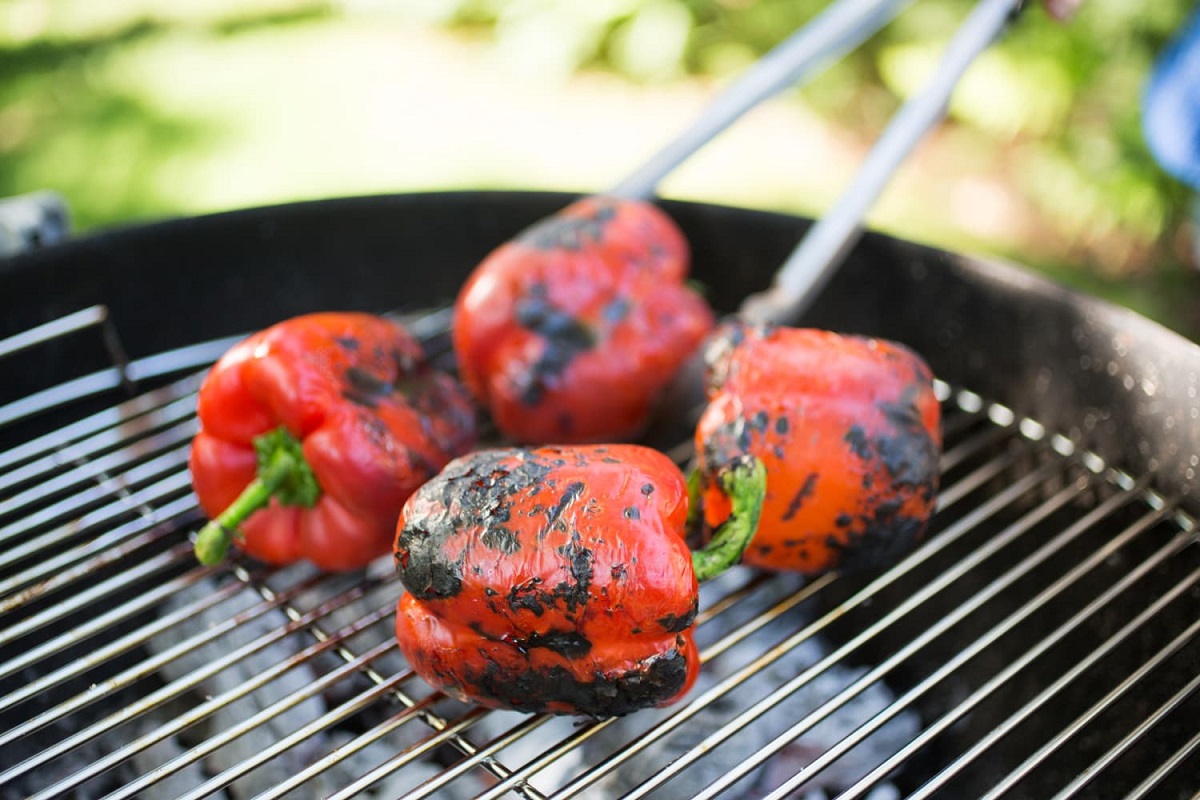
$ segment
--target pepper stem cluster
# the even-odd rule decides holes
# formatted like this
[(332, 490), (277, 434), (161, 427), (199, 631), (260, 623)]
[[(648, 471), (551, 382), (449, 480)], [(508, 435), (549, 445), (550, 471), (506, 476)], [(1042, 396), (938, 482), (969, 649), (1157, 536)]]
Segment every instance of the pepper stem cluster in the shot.
[(252, 513), (267, 506), (273, 497), (283, 505), (312, 507), (320, 497), (321, 489), (311, 468), (305, 459), (301, 442), (283, 427), (256, 437), (253, 441), (257, 462), (257, 476), (225, 510), (201, 529), (194, 545), (195, 555), (202, 564), (209, 565), (219, 563), (224, 557), (233, 538), (240, 535), (238, 528)]
[[(706, 546), (692, 552), (693, 567), (698, 581), (702, 582), (717, 576), (738, 562), (757, 529), (765, 496), (767, 479), (765, 466), (755, 456), (743, 455), (723, 468), (717, 475), (722, 491), (730, 498), (731, 513), (714, 532)], [(692, 496), (688, 516), (699, 515), (699, 492), (700, 482), (695, 473), (689, 478), (689, 492)]]

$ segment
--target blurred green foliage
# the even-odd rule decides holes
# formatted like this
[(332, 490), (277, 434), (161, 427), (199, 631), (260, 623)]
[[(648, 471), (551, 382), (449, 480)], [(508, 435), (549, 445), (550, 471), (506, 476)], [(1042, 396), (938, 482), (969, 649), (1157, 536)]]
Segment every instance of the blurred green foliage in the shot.
[[(106, 3), (16, 0), (0, 7), (0, 173), (0, 197), (49, 187), (67, 195), (77, 230), (170, 214), (179, 210), (180, 186), (172, 179), (176, 168), (224, 134), (208, 108), (163, 107), (124, 74), (130, 57), (168, 41), (199, 36), (225, 37), (260, 28), (274, 28), (330, 17), (336, 10), (327, 3), (297, 4), (280, 3), (180, 2), (163, 14), (164, 4), (134, 0)], [(28, 35), (26, 25), (38, 35)]]
[[(1140, 124), (1140, 97), (1155, 58), (1194, 7), (1194, 0), (1089, 0), (1067, 25), (1052, 21), (1037, 2), (1029, 2), (1005, 36), (967, 73), (951, 107), (947, 139), (959, 147), (958, 161), (985, 160), (1030, 201), (1044, 228), (1032, 238), (1016, 239), (1001, 254), (1042, 269), (1053, 277), (1133, 307), (1195, 337), (1200, 333), (1200, 318), (1191, 299), (1198, 287), (1188, 237), (1199, 235), (1188, 220), (1189, 191), (1155, 164), (1146, 147)], [(534, 60), (566, 72), (592, 67), (616, 70), (632, 80), (652, 82), (685, 74), (723, 77), (745, 67), (822, 10), (828, 3), (791, 0), (597, 0), (589, 3), (548, 0), (408, 0), (411, 8), (449, 26), (486, 30), (512, 58)], [(906, 97), (917, 91), (973, 4), (968, 0), (920, 0), (853, 54), (801, 89), (804, 102), (869, 145)], [(658, 47), (638, 46), (652, 36)]]
[[(1034, 3), (967, 76), (951, 109), (951, 122), (986, 138), (988, 148), (1003, 153), (1010, 176), (1076, 248), (1109, 271), (1173, 259), (1171, 242), (1162, 236), (1185, 221), (1187, 191), (1152, 162), (1141, 135), (1138, 100), (1153, 60), (1193, 6), (1192, 0), (1090, 0), (1069, 24), (1056, 24)], [(597, 66), (616, 70), (633, 80), (653, 81), (684, 74), (727, 75), (748, 65), (822, 10), (827, 3), (790, 0), (597, 0), (593, 2), (557, 2), (553, 0), (409, 0), (414, 12), (430, 14), (446, 25), (487, 28), (510, 55), (568, 71)], [(802, 90), (807, 101), (830, 119), (870, 140), (877, 136), (903, 99), (918, 90), (936, 63), (945, 44), (972, 5), (968, 0), (923, 0), (912, 5), (877, 36)], [(638, 46), (653, 39), (655, 47)]]
[[(240, 73), (270, 74), (263, 53), (285, 64), (292, 53), (317, 49), (322, 25), (380, 15), (431, 24), (483, 43), (510, 65), (566, 78), (585, 70), (614, 72), (635, 83), (658, 84), (692, 76), (724, 82), (825, 8), (827, 0), (174, 0), (5, 0), (0, 15), (0, 196), (51, 187), (67, 193), (78, 229), (198, 210), (208, 204), (238, 204), (340, 191), (335, 169), (310, 169), (312, 141), (343, 134), (329, 119), (314, 119), (301, 136), (279, 115), (279, 129), (266, 129), (278, 152), (237, 150), (250, 116), (263, 133), (285, 103), (302, 106), (310, 88), (281, 75), (267, 97), (239, 84)], [(1139, 116), (1140, 91), (1155, 57), (1191, 8), (1194, 0), (1088, 0), (1071, 24), (1055, 24), (1035, 2), (968, 74), (937, 145), (953, 151), (952, 168), (996, 173), (1035, 209), (1036, 229), (1010, 240), (1004, 254), (1127, 304), (1196, 336), (1200, 318), (1186, 293), (1195, 287), (1179, 232), (1187, 233), (1187, 191), (1155, 165), (1144, 145)], [(892, 25), (792, 96), (863, 147), (868, 147), (903, 100), (920, 86), (972, 4), (969, 0), (917, 0)], [(236, 174), (214, 176), (204, 155), (220, 145), (232, 150)], [(927, 207), (911, 210), (917, 228), (942, 222)], [(198, 86), (191, 76), (210, 71), (220, 90)], [(364, 191), (388, 189), (369, 180), (354, 185)]]

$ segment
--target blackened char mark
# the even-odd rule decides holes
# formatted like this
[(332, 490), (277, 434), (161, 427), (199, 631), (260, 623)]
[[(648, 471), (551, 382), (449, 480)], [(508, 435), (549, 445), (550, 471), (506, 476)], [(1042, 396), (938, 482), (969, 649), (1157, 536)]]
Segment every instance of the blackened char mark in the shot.
[(392, 349), (390, 357), (396, 375), (391, 381), (357, 365), (349, 367), (343, 373), (344, 387), (341, 395), (349, 401), (372, 410), (377, 409), (380, 403), (389, 400), (403, 402), (427, 416), (437, 416), (445, 413), (456, 404), (451, 396), (452, 386), (443, 375), (421, 359), (399, 349)]
[(815, 488), (816, 482), (818, 477), (816, 473), (810, 473), (796, 492), (789, 503), (787, 508), (781, 518), (785, 522), (793, 519), (803, 506), (804, 501), (812, 495)]
[(520, 547), (519, 537), (511, 530), (499, 525), (491, 526), (484, 530), (480, 538), (483, 544), (491, 549), (498, 551), (506, 555), (511, 555), (519, 551)]
[(387, 397), (391, 393), (392, 385), (378, 376), (358, 366), (351, 366), (345, 370), (344, 375), (345, 387), (342, 392), (342, 396), (349, 401), (370, 409), (376, 409), (380, 401)]
[(914, 549), (923, 536), (926, 525), (925, 519), (900, 515), (888, 510), (888, 512), (861, 520), (863, 526), (851, 531), (845, 539), (832, 535), (827, 538), (826, 543), (832, 550), (839, 551), (838, 568), (840, 572), (846, 573), (890, 567)]
[(507, 525), (511, 521), (513, 496), (542, 485), (552, 466), (532, 458), (522, 460), (513, 466), (502, 465), (517, 451), (502, 450), (481, 452), (457, 460), (418, 490), (423, 499), (430, 501), (423, 516), (407, 518), (396, 540), (396, 561), (399, 577), (409, 591), (420, 600), (455, 596), (461, 589), (461, 569), (474, 531), (481, 531), (484, 545), (510, 555), (519, 549), (519, 539)]
[(555, 587), (554, 595), (562, 601), (567, 611), (573, 613), (587, 604), (590, 598), (590, 588), (593, 577), (593, 552), (582, 545), (577, 532), (568, 544), (558, 549), (560, 554), (566, 557), (571, 580), (561, 582)]
[(398, 538), (397, 571), (406, 589), (415, 597), (421, 600), (445, 599), (457, 596), (462, 588), (462, 561), (447, 559), (443, 554), (441, 544), (435, 536), (417, 526), (409, 524), (405, 526)]
[(535, 577), (512, 586), (507, 596), (507, 600), (510, 611), (514, 614), (522, 610), (527, 610), (540, 617), (545, 613), (545, 604), (546, 594), (539, 588), (543, 580), (539, 577)]
[(542, 337), (545, 343), (543, 352), (522, 377), (521, 394), (524, 403), (535, 406), (544, 395), (548, 382), (565, 371), (577, 356), (594, 348), (597, 342), (597, 335), (588, 325), (550, 302), (544, 284), (535, 284), (526, 296), (517, 301), (515, 308), (516, 321), (524, 328)]
[(676, 696), (686, 684), (688, 665), (679, 642), (676, 647), (642, 662), (634, 669), (615, 675), (597, 673), (592, 681), (579, 681), (567, 669), (557, 666), (541, 670), (526, 668), (513, 673), (490, 660), (482, 671), (469, 671), (464, 674), (470, 687), (484, 697), (520, 711), (565, 713), (558, 706), (569, 708), (571, 713), (598, 718), (620, 716), (667, 701)]
[(592, 643), (581, 633), (575, 630), (551, 630), (545, 633), (539, 633), (535, 632), (522, 639), (521, 644), (527, 650), (538, 648), (548, 649), (568, 659), (580, 658), (585, 656), (592, 650)]
[(555, 652), (567, 659), (582, 658), (592, 650), (592, 644), (581, 632), (574, 630), (551, 630), (544, 632), (535, 632), (523, 637), (508, 633), (498, 637), (487, 633), (479, 623), (472, 623), (468, 626), (479, 636), (490, 641), (497, 641), (512, 646), (522, 654), (527, 656), (532, 649), (543, 648)]
[(546, 536), (560, 524), (567, 509), (581, 497), (586, 488), (584, 482), (576, 481), (569, 484), (556, 505), (549, 510), (546, 523), (539, 536), (539, 540), (544, 540)]
[(437, 470), (433, 464), (405, 441), (401, 441), (385, 423), (370, 409), (359, 409), (354, 420), (364, 439), (376, 452), (379, 458), (392, 465), (397, 474), (410, 472), (422, 479), (435, 474)]
[(621, 322), (627, 317), (632, 307), (632, 303), (627, 297), (617, 297), (606, 304), (601, 313), (603, 320), (610, 325), (615, 325)]
[(893, 485), (898, 487), (907, 486), (921, 488), (931, 494), (935, 491), (938, 474), (938, 449), (933, 438), (925, 427), (910, 390), (899, 402), (881, 406), (886, 418), (895, 430), (895, 434), (878, 438), (876, 448), (884, 465), (892, 477)]
[(721, 323), (716, 332), (709, 339), (703, 353), (705, 368), (705, 382), (708, 389), (715, 392), (723, 388), (731, 376), (730, 371), (733, 366), (735, 352), (749, 339), (761, 340), (769, 338), (777, 327), (770, 323), (752, 324), (736, 320)]
[(743, 417), (737, 416), (718, 426), (703, 442), (706, 469), (712, 474), (731, 464), (739, 458), (749, 452), (753, 443), (751, 433)]
[(852, 425), (844, 436), (844, 441), (848, 444), (852, 451), (856, 456), (864, 461), (869, 461), (873, 456), (873, 450), (871, 444), (870, 438), (864, 429), (861, 425)]
[(689, 610), (681, 615), (668, 614), (656, 621), (664, 631), (671, 633), (681, 633), (689, 628), (693, 623), (698, 612), (698, 598), (695, 598)]

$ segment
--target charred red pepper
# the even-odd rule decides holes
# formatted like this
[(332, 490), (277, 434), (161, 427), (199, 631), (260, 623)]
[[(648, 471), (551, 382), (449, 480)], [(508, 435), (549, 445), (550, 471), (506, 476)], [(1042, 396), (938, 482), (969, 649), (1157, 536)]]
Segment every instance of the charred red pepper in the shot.
[(687, 482), (673, 462), (657, 451), (634, 445), (585, 445), (481, 451), (456, 460), (407, 501), (394, 549), (399, 575), (408, 592), (399, 601), (395, 635), (411, 667), (432, 685), (461, 700), (530, 712), (613, 716), (678, 700), (692, 686), (700, 666), (691, 628), (698, 606), (698, 583), (735, 563), (756, 524), (766, 478), (759, 462), (740, 459), (721, 475), (733, 512), (705, 550), (690, 554), (684, 538), (689, 508)]
[(420, 344), (403, 327), (377, 316), (360, 313), (317, 313), (290, 319), (252, 335), (222, 356), (207, 376), (199, 392), (198, 413), (201, 429), (193, 440), (189, 466), (200, 506), (214, 520), (201, 531), (196, 543), (196, 556), (206, 564), (221, 560), (231, 538), (249, 555), (273, 564), (307, 559), (325, 570), (354, 569), (389, 551), (402, 504), (412, 492), (453, 458), (475, 443), (474, 410), (464, 387), (426, 363)]
[(748, 326), (736, 323), (723, 326), (705, 350), (709, 403), (697, 427), (695, 439), (701, 482), (709, 486), (703, 513), (710, 524), (720, 523), (724, 504), (715, 482), (724, 464), (751, 453), (767, 467), (767, 492), (759, 530), (742, 557), (746, 564), (813, 575), (837, 568), (846, 571), (889, 564), (911, 549), (923, 537), (936, 500), (941, 442), (939, 405), (933, 391), (931, 370), (919, 356), (896, 342), (811, 329)]
[(683, 235), (665, 213), (647, 202), (591, 196), (532, 227), (488, 256), (474, 271), (457, 298), (452, 339), (462, 377), (504, 434), (517, 441), (574, 443), (622, 440), (638, 433), (648, 421), (656, 398), (714, 325), (713, 314), (703, 299), (684, 283), (689, 268), (689, 252)]

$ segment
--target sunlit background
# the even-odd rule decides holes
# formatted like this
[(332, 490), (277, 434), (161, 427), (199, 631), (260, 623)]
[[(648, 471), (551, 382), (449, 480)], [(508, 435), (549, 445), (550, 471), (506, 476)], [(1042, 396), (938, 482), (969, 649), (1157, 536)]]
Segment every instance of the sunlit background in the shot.
[[(52, 188), (67, 198), (77, 232), (179, 215), (333, 196), (466, 188), (504, 188), (600, 191), (614, 184), (685, 126), (727, 81), (826, 6), (822, 0), (6, 0), (0, 3), (0, 196)], [(1153, 60), (1189, 10), (1192, 0), (1088, 0), (1072, 24), (1057, 25), (1033, 2), (1008, 35), (973, 67), (956, 96), (951, 117), (903, 168), (869, 219), (871, 227), (954, 250), (1004, 257), (1139, 311), (1200, 339), (1200, 281), (1190, 257), (1187, 192), (1150, 159), (1140, 128), (1139, 99)], [(899, 103), (920, 86), (972, 4), (967, 0), (917, 0), (895, 24), (801, 90), (789, 91), (754, 112), (673, 174), (660, 188), (665, 196), (817, 215), (833, 201)]]

